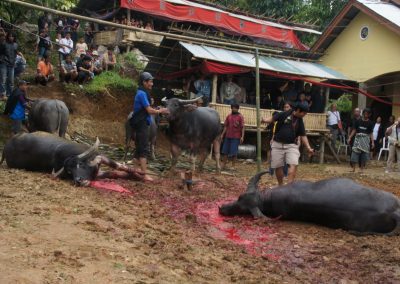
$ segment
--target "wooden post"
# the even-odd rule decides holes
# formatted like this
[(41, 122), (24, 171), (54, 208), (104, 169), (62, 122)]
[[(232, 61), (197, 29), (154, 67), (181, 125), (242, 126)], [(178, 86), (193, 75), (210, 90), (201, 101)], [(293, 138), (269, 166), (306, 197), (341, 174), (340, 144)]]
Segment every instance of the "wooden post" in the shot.
[(217, 95), (218, 91), (217, 93), (218, 79), (218, 75), (216, 74), (213, 75), (212, 90), (212, 99), (211, 101), (214, 105), (217, 101)]
[(260, 125), (261, 127), (260, 106), (260, 80), (259, 59), (259, 53), (257, 48), (255, 51), (256, 72), (256, 108), (257, 128), (257, 172), (261, 172), (261, 130)]
[(326, 135), (322, 134), (320, 140), (320, 151), (319, 164), (323, 164), (324, 162), (325, 146), (325, 136)]
[[(127, 9), (127, 21), (128, 25), (132, 25), (130, 24), (131, 20), (131, 10), (129, 9)], [(128, 42), (127, 47), (127, 52), (130, 52), (131, 46)]]
[(325, 106), (325, 111), (327, 111), (327, 107), (329, 103), (330, 91), (330, 87), (327, 87), (325, 90), (325, 103), (326, 101)]

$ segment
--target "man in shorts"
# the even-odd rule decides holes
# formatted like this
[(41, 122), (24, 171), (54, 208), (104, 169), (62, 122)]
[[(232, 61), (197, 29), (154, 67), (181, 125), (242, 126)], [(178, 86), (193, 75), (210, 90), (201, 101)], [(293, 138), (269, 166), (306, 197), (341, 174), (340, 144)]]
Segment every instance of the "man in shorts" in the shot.
[(275, 169), (277, 179), (279, 185), (282, 185), (284, 176), (283, 168), (286, 162), (289, 166), (288, 179), (289, 184), (293, 182), (295, 178), (300, 155), (299, 147), (297, 143), (299, 138), (310, 154), (314, 152), (310, 145), (305, 132), (303, 117), (308, 113), (308, 105), (301, 103), (295, 105), (294, 109), (278, 113), (271, 117), (262, 119), (262, 122), (270, 124), (271, 123), (277, 122), (273, 139), (271, 146), (272, 149), (271, 154), (271, 168)]

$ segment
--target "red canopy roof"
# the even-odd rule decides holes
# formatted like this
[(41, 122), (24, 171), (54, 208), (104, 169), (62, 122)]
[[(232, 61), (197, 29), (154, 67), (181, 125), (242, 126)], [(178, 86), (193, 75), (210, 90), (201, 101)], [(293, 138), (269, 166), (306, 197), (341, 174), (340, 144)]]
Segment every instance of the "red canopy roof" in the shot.
[(300, 30), (307, 32), (318, 33), (316, 31), (287, 26), (275, 23), (231, 13), (201, 4), (196, 3), (184, 0), (121, 0), (121, 7), (142, 12), (144, 13), (162, 17), (177, 21), (192, 22), (210, 26), (220, 29), (231, 34), (245, 35), (251, 37), (282, 43), (285, 47), (294, 48), (300, 50), (307, 50), (308, 48), (302, 44), (293, 30)]

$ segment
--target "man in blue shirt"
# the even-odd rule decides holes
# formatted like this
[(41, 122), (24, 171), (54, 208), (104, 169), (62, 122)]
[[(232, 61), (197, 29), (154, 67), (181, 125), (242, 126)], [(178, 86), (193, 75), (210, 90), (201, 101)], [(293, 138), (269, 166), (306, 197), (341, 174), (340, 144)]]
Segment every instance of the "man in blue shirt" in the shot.
[(144, 180), (147, 181), (152, 181), (153, 179), (147, 175), (147, 157), (149, 154), (149, 127), (151, 123), (151, 114), (167, 114), (168, 112), (167, 108), (156, 109), (152, 108), (150, 103), (151, 101), (150, 92), (153, 86), (153, 76), (147, 72), (143, 72), (140, 77), (140, 86), (137, 91), (134, 101), (134, 113), (130, 121), (130, 124), (135, 132), (135, 151), (134, 158), (138, 160), (140, 165), (141, 169), (145, 175)]

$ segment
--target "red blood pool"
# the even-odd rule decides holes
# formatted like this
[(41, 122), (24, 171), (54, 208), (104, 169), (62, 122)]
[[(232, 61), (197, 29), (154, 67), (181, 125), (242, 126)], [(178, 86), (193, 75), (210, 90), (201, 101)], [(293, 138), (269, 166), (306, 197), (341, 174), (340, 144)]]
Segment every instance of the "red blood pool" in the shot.
[[(218, 202), (195, 202), (189, 205), (187, 200), (166, 199), (163, 204), (168, 208), (170, 216), (180, 221), (190, 213), (196, 216), (197, 223), (204, 225), (207, 228), (209, 235), (217, 239), (222, 239), (244, 247), (245, 251), (252, 255), (266, 258), (270, 260), (279, 260), (280, 257), (273, 253), (274, 249), (270, 243), (273, 233), (272, 229), (259, 223), (255, 223), (255, 220), (251, 217), (229, 217), (221, 216), (218, 209), (221, 205), (230, 202), (225, 200)], [(234, 225), (231, 221), (235, 221)]]
[(90, 184), (90, 186), (99, 190), (110, 192), (114, 192), (128, 194), (130, 195), (133, 194), (132, 192), (118, 184), (114, 182), (110, 181), (91, 181)]

